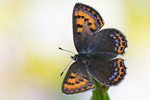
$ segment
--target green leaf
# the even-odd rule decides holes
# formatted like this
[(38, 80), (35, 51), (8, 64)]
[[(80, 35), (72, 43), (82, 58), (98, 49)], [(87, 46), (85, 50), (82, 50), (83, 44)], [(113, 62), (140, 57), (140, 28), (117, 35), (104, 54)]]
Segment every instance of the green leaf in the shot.
[(109, 87), (104, 85), (100, 83), (91, 76), (90, 76), (93, 81), (95, 85), (95, 89), (92, 91), (93, 95), (92, 94), (91, 100), (110, 100), (107, 92), (109, 88)]

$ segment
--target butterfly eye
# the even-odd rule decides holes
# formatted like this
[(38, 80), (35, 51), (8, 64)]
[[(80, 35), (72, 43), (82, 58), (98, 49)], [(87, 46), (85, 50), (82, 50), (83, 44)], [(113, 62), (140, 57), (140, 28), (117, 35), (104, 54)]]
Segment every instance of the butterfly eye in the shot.
[(76, 61), (76, 57), (75, 56), (71, 56), (71, 60), (72, 59)]
[(78, 57), (76, 54), (75, 56), (71, 56), (71, 60), (72, 59), (76, 61), (77, 61)]
[(73, 60), (77, 61), (77, 56), (76, 58), (75, 56)]

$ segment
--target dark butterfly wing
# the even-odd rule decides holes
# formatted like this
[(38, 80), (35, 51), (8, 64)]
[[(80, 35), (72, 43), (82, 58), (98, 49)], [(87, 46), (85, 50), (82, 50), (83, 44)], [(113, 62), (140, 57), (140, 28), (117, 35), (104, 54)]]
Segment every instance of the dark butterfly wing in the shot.
[(127, 46), (127, 42), (126, 38), (119, 30), (115, 29), (106, 29), (99, 31), (89, 43), (87, 47), (87, 50), (90, 52), (95, 52), (93, 53), (100, 52), (109, 52), (113, 53), (117, 55), (118, 54), (124, 54), (125, 50)]
[(74, 8), (73, 13), (73, 29), (74, 43), (76, 48), (78, 52), (83, 52), (85, 48), (86, 47), (88, 42), (96, 32), (98, 32), (103, 25), (104, 25), (103, 21), (101, 17), (97, 11), (91, 7), (80, 3), (77, 3)]
[(86, 69), (85, 64), (82, 63), (78, 61), (74, 63), (73, 63), (69, 69), (64, 79), (62, 86), (62, 92), (66, 94), (71, 94), (75, 93), (82, 92), (95, 87), (95, 86), (92, 81), (89, 77)]
[(124, 60), (119, 58), (116, 59), (104, 61), (93, 61), (89, 62), (89, 65), (87, 67), (88, 72), (98, 81), (104, 84), (109, 86), (118, 84), (124, 77), (126, 73), (126, 68), (124, 64)]

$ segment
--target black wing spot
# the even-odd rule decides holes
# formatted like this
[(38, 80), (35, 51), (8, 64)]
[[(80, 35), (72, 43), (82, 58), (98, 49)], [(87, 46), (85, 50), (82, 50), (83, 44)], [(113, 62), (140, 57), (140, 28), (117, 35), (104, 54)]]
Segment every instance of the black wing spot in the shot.
[(79, 81), (74, 82), (77, 84), (79, 84)]
[(123, 37), (122, 40), (123, 41), (125, 41), (125, 37), (121, 36)]
[(74, 18), (78, 18), (78, 16), (74, 16)]
[(124, 51), (125, 47), (121, 47), (121, 51)]
[(78, 35), (81, 35), (83, 33), (79, 32), (78, 31)]
[(80, 79), (78, 80), (83, 82), (83, 79)]
[(126, 74), (123, 74), (119, 75), (123, 78), (125, 75)]
[(88, 22), (88, 26), (92, 25), (93, 24)]
[(121, 44), (124, 46), (126, 46), (126, 41)]
[(85, 18), (84, 21), (88, 21), (90, 19)]
[(71, 85), (73, 83), (68, 82), (68, 85)]
[(98, 21), (97, 19), (97, 23), (100, 25), (99, 19)]
[(75, 71), (71, 71), (75, 74), (77, 73)]
[(77, 18), (78, 18), (82, 17), (78, 15)]
[(77, 28), (78, 27), (82, 28), (83, 26), (79, 24), (77, 24)]
[(94, 18), (95, 16), (97, 18), (96, 14), (94, 14)]
[(124, 67), (122, 70), (121, 68), (121, 72), (125, 72), (125, 71)]
[(94, 30), (94, 29), (90, 28), (90, 30), (93, 34)]
[(120, 63), (120, 64), (122, 67), (126, 67), (125, 66), (123, 62), (122, 60)]
[(70, 76), (69, 78), (74, 79), (75, 77), (74, 76)]
[(118, 81), (119, 82), (122, 78), (119, 78)]
[(85, 76), (82, 77), (87, 80), (89, 79)]

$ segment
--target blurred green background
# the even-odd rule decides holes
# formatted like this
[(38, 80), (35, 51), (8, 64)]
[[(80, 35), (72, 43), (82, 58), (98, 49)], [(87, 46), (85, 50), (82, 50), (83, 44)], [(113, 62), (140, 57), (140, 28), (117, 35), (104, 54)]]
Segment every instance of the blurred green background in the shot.
[[(77, 53), (75, 49), (73, 41), (72, 22), (72, 14), (73, 8), (76, 2), (81, 2), (78, 0), (11, 0), (0, 0), (0, 100), (89, 100), (92, 94), (91, 90), (86, 92), (74, 95), (69, 96), (62, 94), (61, 89), (62, 82), (65, 74), (60, 78), (60, 74), (64, 68), (68, 63), (72, 54), (58, 50), (59, 46)], [(104, 20), (105, 24), (103, 28), (116, 28), (122, 31), (126, 35), (128, 42), (128, 48), (126, 49), (126, 53), (123, 57), (127, 68), (127, 74), (124, 80), (117, 86), (111, 87), (108, 92), (110, 96), (111, 100), (144, 100), (149, 98), (150, 80), (150, 23), (150, 0), (86, 0), (82, 0), (82, 2), (93, 7), (100, 13)]]

